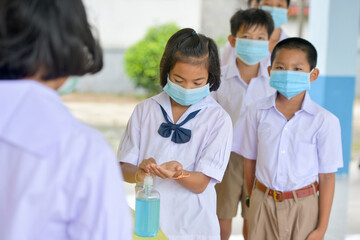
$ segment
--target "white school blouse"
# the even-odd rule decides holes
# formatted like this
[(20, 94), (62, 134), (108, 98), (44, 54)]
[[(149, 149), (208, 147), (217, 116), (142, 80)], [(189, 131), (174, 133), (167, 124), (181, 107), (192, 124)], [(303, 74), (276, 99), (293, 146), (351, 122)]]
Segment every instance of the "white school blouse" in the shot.
[(336, 172), (338, 168), (343, 167), (341, 136), (340, 124), (338, 118), (311, 100), (307, 91), (302, 106), (289, 121), (277, 109), (275, 104), (276, 94), (260, 101), (248, 107), (246, 111), (234, 128), (234, 136), (233, 151), (243, 156), (248, 159), (256, 160), (256, 178), (265, 185), (273, 190), (286, 191), (296, 190), (311, 184), (318, 179), (318, 174)]
[(199, 113), (182, 127), (191, 130), (191, 138), (189, 142), (181, 144), (177, 144), (171, 141), (171, 137), (165, 138), (159, 135), (158, 130), (160, 125), (165, 121), (160, 105), (165, 109), (171, 122), (173, 121), (170, 99), (167, 93), (163, 92), (144, 101), (137, 105), (129, 121), (119, 147), (117, 160), (138, 166), (143, 160), (151, 157), (155, 159), (158, 164), (174, 160), (180, 162), (187, 171), (201, 172), (212, 178), (204, 192), (197, 194), (190, 191), (171, 179), (162, 179), (157, 176), (154, 180), (154, 187), (160, 194), (160, 227), (170, 240), (179, 240), (220, 239), (220, 232), (218, 220), (216, 213), (216, 193), (213, 185), (221, 181), (228, 162), (232, 141), (232, 124), (229, 116), (211, 96), (207, 96), (195, 104), (190, 106), (177, 122), (179, 125), (191, 112), (201, 109)]
[(122, 184), (122, 178), (115, 155), (102, 136), (96, 131), (75, 119), (55, 91), (33, 80), (12, 80), (8, 81), (0, 80), (0, 239), (13, 240), (26, 240), (30, 239), (45, 240), (65, 240), (69, 239), (86, 240), (132, 240), (132, 220)]

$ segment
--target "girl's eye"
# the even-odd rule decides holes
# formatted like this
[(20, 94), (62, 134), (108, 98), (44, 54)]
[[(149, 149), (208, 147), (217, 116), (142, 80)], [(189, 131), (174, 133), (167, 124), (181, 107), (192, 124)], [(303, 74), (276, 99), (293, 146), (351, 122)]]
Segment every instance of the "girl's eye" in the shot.
[(197, 82), (193, 83), (197, 86), (200, 86), (202, 84), (200, 83), (195, 83)]
[(247, 39), (250, 37), (246, 35), (245, 35), (243, 36), (242, 37), (242, 38)]
[(260, 37), (257, 39), (261, 40), (265, 40), (265, 38), (264, 37)]
[(282, 66), (276, 66), (275, 69), (280, 70), (284, 69), (283, 68)]
[(301, 71), (303, 69), (299, 68), (295, 68), (295, 71)]
[(181, 80), (177, 80), (175, 79), (176, 84), (177, 83), (181, 83), (182, 81)]

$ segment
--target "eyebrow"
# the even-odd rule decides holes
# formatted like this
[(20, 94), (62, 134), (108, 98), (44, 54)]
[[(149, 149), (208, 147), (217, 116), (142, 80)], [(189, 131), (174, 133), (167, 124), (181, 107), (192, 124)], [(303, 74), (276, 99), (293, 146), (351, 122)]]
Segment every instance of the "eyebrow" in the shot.
[[(294, 63), (296, 64), (291, 64), (291, 66), (304, 66), (304, 64), (302, 63)], [(272, 64), (275, 65), (275, 64), (286, 65), (282, 62), (276, 61)]]
[(186, 79), (180, 76), (181, 75), (174, 74), (175, 76), (180, 78), (184, 80)]
[[(206, 78), (204, 77), (199, 77), (201, 78), (194, 79), (194, 81), (202, 80)], [(187, 80), (181, 76), (177, 74), (174, 74), (175, 76), (181, 78), (183, 80)]]

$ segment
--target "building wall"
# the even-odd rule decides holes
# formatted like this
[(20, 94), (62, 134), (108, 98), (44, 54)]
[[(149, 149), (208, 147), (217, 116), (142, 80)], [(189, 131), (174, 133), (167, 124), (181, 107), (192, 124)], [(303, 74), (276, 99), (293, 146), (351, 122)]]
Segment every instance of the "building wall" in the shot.
[[(229, 20), (233, 13), (240, 8), (246, 8), (245, 0), (228, 0), (224, 1), (218, 0), (84, 0), (90, 21), (99, 37), (104, 50), (104, 59), (105, 65), (103, 70), (99, 74), (82, 77), (78, 83), (76, 90), (82, 92), (128, 93), (133, 94), (144, 92), (135, 88), (132, 83), (126, 75), (123, 66), (123, 57), (127, 47), (133, 44), (143, 37), (148, 27), (158, 24), (162, 24), (168, 22), (175, 22), (181, 27), (192, 27), (198, 31), (216, 40), (222, 38), (224, 41), (230, 32)], [(290, 36), (296, 36), (297, 32), (297, 23), (293, 21), (284, 25), (285, 32)], [(356, 96), (360, 97), (360, 66), (357, 72)], [(303, 37), (308, 39), (308, 25), (306, 21)], [(360, 51), (358, 51), (358, 60), (357, 67), (360, 63)]]
[(192, 27), (198, 30), (201, 22), (201, 0), (84, 0), (91, 23), (97, 28), (99, 33), (102, 44), (105, 48), (126, 48), (128, 47), (143, 37), (148, 27), (152, 26), (156, 24), (161, 24), (171, 22), (175, 22), (181, 27)]

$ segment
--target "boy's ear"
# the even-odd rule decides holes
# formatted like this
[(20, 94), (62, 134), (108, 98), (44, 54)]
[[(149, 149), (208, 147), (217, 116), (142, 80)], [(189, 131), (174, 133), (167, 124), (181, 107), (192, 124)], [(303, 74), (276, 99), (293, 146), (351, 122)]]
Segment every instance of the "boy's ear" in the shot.
[(233, 48), (235, 48), (236, 42), (236, 38), (232, 35), (231, 34), (228, 36), (228, 40), (230, 44)]
[(269, 68), (267, 68), (269, 76), (271, 76), (271, 66), (271, 65), (267, 67)]
[(315, 68), (315, 70), (314, 68), (310, 75), (310, 82), (315, 82), (313, 81), (317, 80), (318, 77), (320, 72), (319, 73), (319, 69)]

